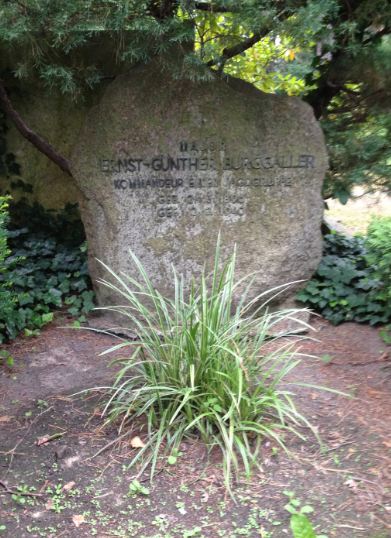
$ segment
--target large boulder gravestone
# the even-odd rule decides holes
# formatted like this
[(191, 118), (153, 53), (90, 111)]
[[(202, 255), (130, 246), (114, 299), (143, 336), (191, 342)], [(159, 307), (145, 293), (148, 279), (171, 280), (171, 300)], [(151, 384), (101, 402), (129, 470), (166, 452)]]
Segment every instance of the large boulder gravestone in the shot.
[[(238, 248), (237, 277), (256, 271), (253, 289), (254, 294), (281, 284), (309, 278), (318, 265), (321, 255), (322, 183), (327, 165), (327, 157), (322, 133), (310, 107), (297, 99), (264, 94), (250, 85), (236, 79), (220, 80), (204, 83), (172, 80), (170, 75), (151, 65), (135, 69), (128, 75), (121, 75), (109, 85), (99, 105), (90, 111), (73, 153), (73, 174), (83, 194), (82, 214), (88, 241), (92, 279), (104, 276), (104, 271), (96, 259), (102, 260), (115, 271), (136, 275), (127, 250), (132, 249), (142, 261), (154, 283), (163, 294), (173, 295), (172, 265), (187, 278), (212, 261), (219, 231), (222, 237), (223, 253), (231, 253), (235, 243)], [(102, 286), (97, 292), (100, 304), (117, 304), (121, 301)]]

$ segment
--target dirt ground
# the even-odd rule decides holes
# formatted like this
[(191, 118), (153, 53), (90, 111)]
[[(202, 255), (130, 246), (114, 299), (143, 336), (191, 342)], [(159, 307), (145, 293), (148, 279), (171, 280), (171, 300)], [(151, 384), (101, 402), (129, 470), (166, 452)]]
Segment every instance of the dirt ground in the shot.
[(324, 360), (304, 359), (292, 375), (292, 381), (331, 387), (351, 394), (351, 398), (307, 387), (296, 388), (297, 404), (302, 413), (316, 426), (324, 444), (321, 448), (309, 431), (305, 442), (294, 437), (285, 439), (291, 451), (290, 457), (271, 442), (264, 442), (261, 459), (262, 468), (249, 480), (242, 480), (235, 486), (236, 504), (225, 493), (218, 456), (207, 461), (205, 448), (197, 441), (183, 444), (177, 463), (171, 466), (162, 461), (152, 486), (145, 475), (140, 479), (147, 490), (134, 495), (128, 491), (135, 473), (126, 466), (138, 449), (130, 446), (131, 437), (144, 435), (142, 426), (135, 424), (129, 437), (93, 458), (97, 452), (115, 438), (116, 429), (112, 426), (103, 429), (100, 414), (104, 400), (100, 392), (69, 396), (81, 389), (111, 383), (115, 369), (107, 366), (113, 357), (98, 355), (115, 342), (112, 336), (59, 328), (63, 320), (45, 328), (37, 339), (20, 338), (7, 347), (16, 360), (12, 371), (0, 370), (0, 535), (14, 538), (35, 537), (96, 537), (181, 538), (250, 537), (273, 538), (291, 537), (286, 491), (291, 491), (294, 498), (313, 508), (310, 518), (318, 535), (339, 538), (391, 538), (391, 354), (374, 328), (350, 323), (335, 327), (320, 318), (314, 318), (311, 336), (318, 339), (301, 345), (303, 351), (320, 356)]
[(391, 197), (384, 193), (378, 192), (370, 194), (364, 194), (365, 190), (361, 187), (355, 187), (353, 190), (353, 197), (344, 205), (335, 200), (327, 200), (328, 209), (325, 212), (325, 216), (336, 230), (349, 235), (366, 234), (368, 226), (373, 217), (389, 217), (391, 214)]

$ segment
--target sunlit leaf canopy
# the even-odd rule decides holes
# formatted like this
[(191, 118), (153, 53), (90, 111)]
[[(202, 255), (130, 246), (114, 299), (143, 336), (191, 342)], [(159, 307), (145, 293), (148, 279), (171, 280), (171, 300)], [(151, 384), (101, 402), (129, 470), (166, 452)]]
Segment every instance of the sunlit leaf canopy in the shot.
[[(305, 79), (310, 75), (315, 80), (319, 74), (314, 65), (314, 59), (319, 63), (327, 61), (330, 48), (333, 44), (333, 29), (328, 23), (338, 7), (335, 2), (326, 0), (322, 2), (285, 3), (269, 2), (270, 10), (266, 9), (258, 16), (250, 10), (246, 26), (232, 14), (216, 16), (211, 20), (211, 14), (197, 14), (196, 47), (203, 59), (215, 58), (218, 67), (227, 73), (250, 81), (263, 91), (277, 93), (286, 93), (290, 95), (299, 95), (304, 93), (311, 87), (311, 83)], [(247, 50), (229, 59), (221, 64), (219, 58), (224, 57), (223, 50), (234, 46), (238, 39), (242, 40), (249, 36), (248, 28), (252, 28), (253, 34), (260, 33), (260, 40)]]
[[(64, 93), (77, 94), (83, 81), (89, 88), (106, 75), (104, 62), (95, 54), (85, 55), (92, 48), (96, 54), (100, 43), (106, 52), (110, 52), (117, 63), (127, 65), (151, 60), (155, 56), (168, 54), (176, 47), (185, 51), (180, 76), (202, 78), (208, 77), (208, 70), (202, 68), (206, 64), (224, 72), (250, 80), (266, 91), (280, 91), (293, 94), (302, 94), (306, 87), (304, 78), (311, 73), (315, 76), (313, 65), (314, 56), (323, 62), (333, 44), (333, 28), (328, 24), (339, 9), (336, 0), (291, 1), (249, 0), (236, 1), (196, 2), (185, 0), (174, 2), (147, 2), (131, 0), (116, 1), (110, 0), (40, 0), (4, 1), (0, 11), (0, 46), (6, 56), (12, 54), (12, 73), (21, 78), (34, 75), (50, 87), (58, 86)], [(254, 39), (254, 46), (227, 58), (223, 57), (225, 51), (241, 44), (248, 39)]]
[(313, 106), (315, 114), (324, 124), (330, 155), (331, 170), (326, 182), (325, 196), (334, 196), (345, 202), (356, 184), (390, 191), (390, 163), (391, 49), (390, 37), (391, 13), (388, 0), (123, 0), (3, 0), (0, 4), (0, 76), (10, 86), (24, 86), (31, 81), (79, 100), (119, 73), (158, 58), (163, 69), (171, 69), (173, 76), (201, 81), (211, 79), (213, 71), (222, 76), (231, 75), (251, 82), (262, 91), (299, 96)]

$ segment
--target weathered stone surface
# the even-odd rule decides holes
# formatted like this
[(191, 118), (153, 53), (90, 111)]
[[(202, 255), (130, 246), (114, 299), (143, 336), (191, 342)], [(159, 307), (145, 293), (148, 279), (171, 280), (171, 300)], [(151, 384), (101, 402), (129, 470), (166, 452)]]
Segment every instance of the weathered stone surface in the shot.
[[(321, 254), (321, 221), (323, 209), (321, 187), (327, 164), (327, 159), (323, 136), (310, 107), (297, 99), (264, 94), (251, 86), (235, 79), (198, 84), (187, 81), (175, 81), (152, 66), (137, 68), (128, 75), (119, 76), (107, 89), (99, 105), (90, 111), (72, 157), (74, 176), (84, 196), (82, 211), (90, 249), (90, 267), (93, 278), (101, 276), (102, 270), (94, 258), (102, 260), (116, 271), (135, 274), (127, 252), (131, 247), (143, 262), (154, 282), (163, 293), (172, 294), (172, 264), (187, 277), (212, 260), (219, 230), (226, 253), (231, 252), (234, 244), (238, 246), (238, 277), (256, 270), (254, 293), (281, 284), (310, 277), (318, 264)], [(99, 289), (100, 302), (119, 302), (105, 290)]]
[[(80, 195), (79, 190), (74, 180), (60, 170), (58, 166), (37, 150), (29, 141), (22, 137), (12, 123), (8, 122), (8, 129), (6, 133), (7, 143), (7, 151), (15, 155), (15, 159), (20, 167), (20, 176), (16, 174), (8, 178), (0, 174), (0, 191), (11, 192), (13, 199), (17, 200), (21, 197), (27, 198), (31, 202), (37, 202), (49, 209), (61, 209), (68, 203), (76, 203)], [(84, 102), (76, 104), (57, 94), (47, 95), (41, 92), (31, 84), (22, 95), (12, 93), (12, 100), (15, 107), (29, 126), (52, 144), (61, 155), (68, 158), (86, 114), (88, 103)], [(26, 192), (17, 187), (20, 179), (32, 189), (31, 193)]]
[[(5, 76), (6, 86), (14, 106), (29, 127), (49, 142), (64, 158), (69, 158), (81, 126), (90, 107), (99, 100), (100, 93), (105, 87), (106, 81), (102, 81), (99, 88), (94, 88), (94, 92), (86, 92), (83, 99), (73, 100), (68, 96), (54, 90), (44, 91), (37, 81), (24, 81), (22, 86), (14, 83), (11, 76)], [(75, 182), (20, 134), (11, 121), (7, 120), (6, 138), (7, 152), (14, 154), (16, 162), (20, 168), (20, 174), (14, 174), (8, 177), (0, 171), (0, 192), (9, 192), (15, 201), (23, 197), (31, 203), (37, 202), (48, 209), (61, 210), (67, 204), (79, 203), (80, 192)], [(107, 77), (118, 75), (121, 69), (125, 69), (127, 65), (120, 65), (116, 62), (117, 48), (109, 35), (100, 35), (96, 42), (86, 45), (79, 60), (87, 64), (95, 63), (99, 57), (99, 64)], [(13, 72), (15, 64), (25, 61), (23, 50), (8, 52), (2, 51), (0, 58), (0, 73)], [(58, 58), (59, 63), (68, 61), (65, 56), (62, 60)], [(22, 181), (29, 190), (21, 189)]]

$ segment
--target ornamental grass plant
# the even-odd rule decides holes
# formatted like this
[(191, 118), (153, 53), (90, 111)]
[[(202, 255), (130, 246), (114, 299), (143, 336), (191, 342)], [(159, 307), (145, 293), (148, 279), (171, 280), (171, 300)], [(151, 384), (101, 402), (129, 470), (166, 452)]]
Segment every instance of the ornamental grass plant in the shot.
[[(235, 281), (235, 253), (223, 264), (218, 241), (212, 275), (202, 273), (198, 283), (193, 281), (188, 292), (183, 277), (173, 269), (175, 297), (170, 299), (161, 295), (154, 287), (144, 267), (134, 253), (129, 252), (140, 278), (136, 279), (124, 274), (118, 275), (103, 263), (111, 278), (99, 282), (122, 296), (125, 305), (103, 308), (121, 314), (137, 333), (138, 341), (122, 341), (104, 353), (122, 351), (130, 346), (130, 357), (119, 360), (122, 366), (112, 387), (106, 388), (110, 394), (103, 413), (109, 423), (119, 423), (119, 434), (125, 435), (130, 422), (139, 417), (146, 417), (147, 429), (145, 443), (130, 464), (141, 463), (140, 473), (149, 465), (152, 479), (160, 458), (174, 459), (184, 438), (198, 437), (211, 449), (217, 446), (222, 455), (225, 485), (231, 492), (232, 480), (243, 471), (249, 476), (254, 465), (258, 465), (260, 444), (264, 438), (270, 438), (286, 449), (283, 432), (288, 430), (303, 438), (301, 426), (312, 428), (306, 418), (300, 414), (295, 405), (289, 383), (285, 378), (299, 363), (302, 358), (297, 350), (297, 339), (305, 337), (285, 338), (292, 333), (282, 331), (273, 336), (273, 329), (285, 321), (294, 319), (303, 310), (267, 311), (267, 304), (272, 297), (287, 289), (286, 284), (249, 300), (252, 281), (251, 276)], [(242, 290), (238, 303), (235, 298), (238, 290)]]

